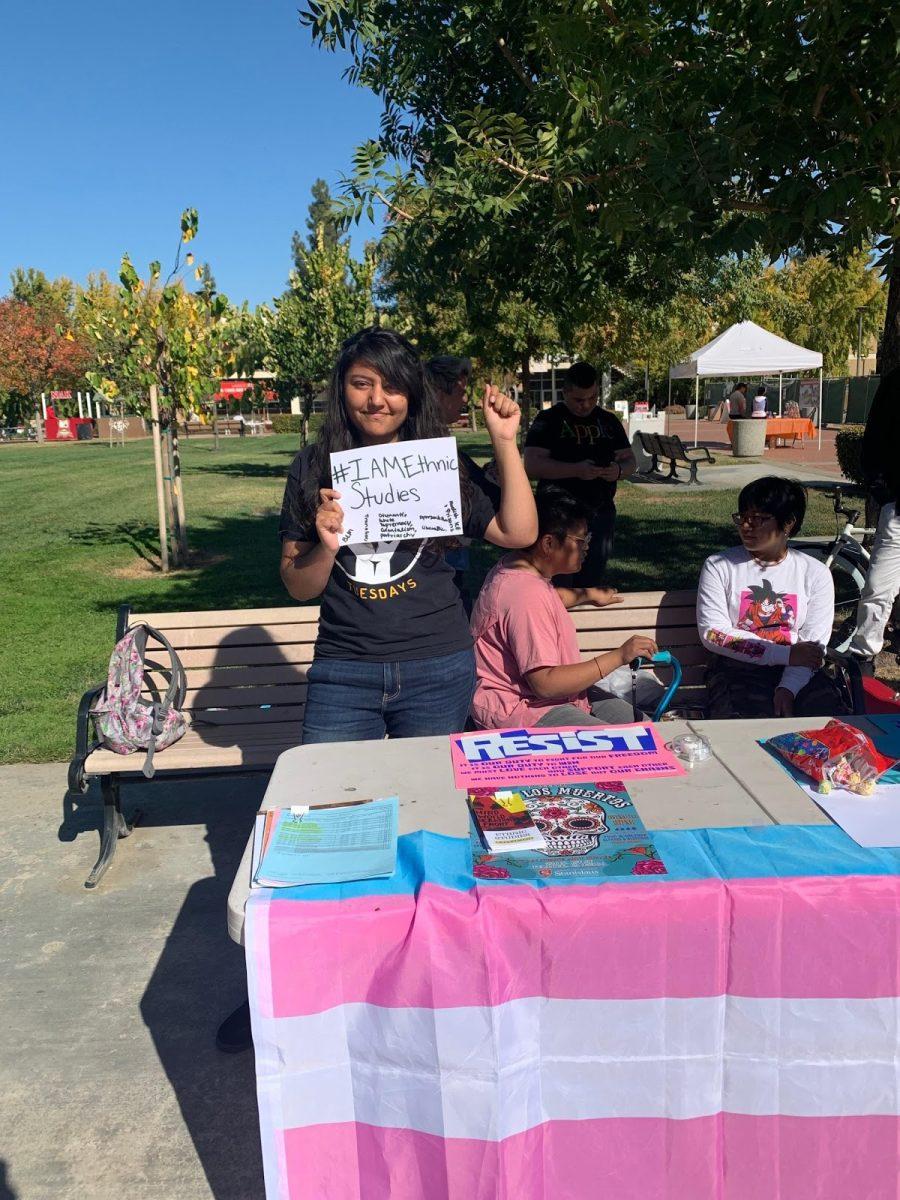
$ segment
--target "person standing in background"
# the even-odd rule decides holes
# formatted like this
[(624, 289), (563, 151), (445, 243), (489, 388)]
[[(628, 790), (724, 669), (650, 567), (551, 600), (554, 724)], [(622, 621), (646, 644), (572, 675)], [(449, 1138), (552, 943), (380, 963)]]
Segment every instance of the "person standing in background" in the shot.
[(450, 430), (460, 418), (466, 402), (466, 392), (472, 373), (472, 366), (470, 358), (448, 355), (439, 355), (427, 361), (426, 368), (430, 381), (436, 393), (442, 418)]
[(616, 510), (614, 500), (618, 482), (634, 473), (638, 467), (620, 418), (598, 406), (599, 378), (596, 368), (585, 362), (577, 362), (568, 370), (563, 385), (563, 400), (535, 418), (525, 442), (525, 469), (531, 479), (556, 483), (591, 510), (589, 548), (581, 568), (572, 575), (558, 581), (564, 586), (593, 587), (602, 582), (607, 562), (612, 552)]
[(728, 403), (729, 419), (733, 420), (746, 417), (748, 413), (747, 384), (744, 382), (738, 382), (728, 398)]
[[(472, 372), (471, 360), (465, 357), (444, 355), (434, 357), (425, 364), (426, 375), (435, 392), (442, 418), (451, 434), (453, 427), (459, 420), (466, 402), (466, 391)], [(473, 598), (465, 580), (470, 561), (470, 538), (459, 538), (459, 545), (445, 550), (445, 561), (455, 570), (454, 578), (467, 615), (471, 615)], [(484, 470), (469, 456), (459, 449), (458, 454), (470, 476), (491, 500), (495, 507), (499, 507), (500, 495), (497, 485), (486, 477)]]
[(857, 627), (848, 650), (857, 660), (864, 674), (874, 674), (874, 658), (883, 648), (886, 627), (900, 587), (900, 515), (897, 510), (900, 493), (900, 368), (895, 368), (883, 377), (876, 392), (866, 425), (861, 452), (863, 474), (875, 500), (881, 505), (870, 564), (857, 609)]

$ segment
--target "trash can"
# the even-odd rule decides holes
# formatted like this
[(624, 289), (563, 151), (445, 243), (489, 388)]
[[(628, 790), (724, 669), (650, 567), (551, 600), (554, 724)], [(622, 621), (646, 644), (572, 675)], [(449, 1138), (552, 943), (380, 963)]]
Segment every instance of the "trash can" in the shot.
[(767, 423), (764, 419), (745, 418), (735, 420), (732, 425), (732, 448), (734, 457), (758, 457), (764, 455)]

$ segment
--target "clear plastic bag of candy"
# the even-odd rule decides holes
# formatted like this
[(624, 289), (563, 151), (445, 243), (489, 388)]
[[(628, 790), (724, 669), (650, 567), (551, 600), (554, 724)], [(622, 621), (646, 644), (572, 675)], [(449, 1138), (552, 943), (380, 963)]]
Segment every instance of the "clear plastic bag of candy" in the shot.
[(840, 788), (862, 796), (874, 793), (877, 778), (897, 762), (880, 753), (869, 738), (860, 730), (840, 720), (831, 720), (824, 728), (781, 734), (769, 739), (766, 744), (781, 757), (816, 782), (820, 793), (828, 793), (834, 788)]

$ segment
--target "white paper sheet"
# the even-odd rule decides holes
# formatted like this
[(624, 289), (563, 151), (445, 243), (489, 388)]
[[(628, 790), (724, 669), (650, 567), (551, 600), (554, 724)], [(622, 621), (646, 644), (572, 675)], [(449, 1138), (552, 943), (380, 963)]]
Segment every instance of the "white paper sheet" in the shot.
[(455, 437), (447, 437), (394, 443), (339, 452), (330, 455), (333, 487), (339, 492), (344, 517), (341, 545), (397, 541), (410, 539), (457, 536), (462, 534), (458, 455)]
[[(816, 804), (860, 846), (870, 848), (885, 848), (900, 847), (900, 762), (880, 776), (875, 792), (869, 796), (860, 796), (840, 788), (826, 794), (818, 793), (816, 783), (774, 752), (762, 740), (761, 744)], [(900, 721), (894, 716), (883, 718), (869, 718), (885, 733), (874, 738), (876, 747), (881, 753), (893, 758), (900, 753)]]
[(799, 781), (801, 786), (818, 806), (824, 810), (848, 835), (862, 847), (900, 847), (900, 783), (882, 783), (877, 786), (875, 793), (869, 796), (860, 796), (841, 789), (836, 789), (827, 795), (818, 793), (814, 784)]

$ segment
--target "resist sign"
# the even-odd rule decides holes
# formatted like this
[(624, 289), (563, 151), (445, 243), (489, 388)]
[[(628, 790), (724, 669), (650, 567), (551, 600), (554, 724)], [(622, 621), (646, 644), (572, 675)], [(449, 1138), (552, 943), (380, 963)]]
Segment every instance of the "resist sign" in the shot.
[(685, 774), (684, 769), (675, 757), (659, 740), (651, 723), (604, 727), (536, 728), (492, 730), (452, 735), (450, 741), (455, 782), (458, 788), (506, 788), (581, 780), (590, 781)]
[(340, 503), (344, 513), (342, 545), (462, 535), (458, 456), (455, 438), (447, 437), (360, 448), (330, 454), (332, 485), (340, 494)]

